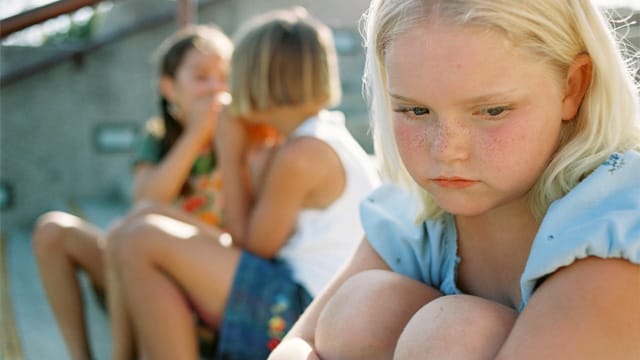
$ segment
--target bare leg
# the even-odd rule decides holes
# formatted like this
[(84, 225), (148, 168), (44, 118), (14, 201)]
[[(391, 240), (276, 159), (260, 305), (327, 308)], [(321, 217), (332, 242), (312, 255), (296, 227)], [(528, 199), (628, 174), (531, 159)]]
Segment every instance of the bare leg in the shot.
[(123, 293), (134, 324), (136, 336), (144, 353), (153, 359), (198, 359), (197, 338), (192, 310), (187, 299), (198, 309), (213, 319), (219, 321), (225, 307), (240, 256), (240, 250), (220, 246), (210, 227), (205, 233), (197, 227), (162, 215), (151, 214), (139, 219), (139, 223), (130, 223), (119, 242), (117, 253), (118, 264), (117, 270), (124, 289)]
[(79, 218), (63, 212), (49, 212), (40, 217), (34, 230), (32, 243), (37, 261), (41, 279), (49, 301), (72, 358), (77, 360), (92, 358), (88, 340), (82, 295), (76, 272), (78, 268), (86, 271), (95, 289), (102, 290), (104, 286), (102, 258), (102, 247), (100, 243), (101, 230)]
[(389, 271), (371, 270), (355, 275), (344, 284), (327, 304), (319, 317), (315, 339), (316, 348), (322, 359), (390, 359), (394, 352), (397, 340), (406, 324), (416, 312), (425, 304), (442, 294), (424, 284)]
[(120, 221), (109, 229), (106, 236), (105, 262), (106, 266), (105, 272), (107, 301), (109, 312), (109, 316), (111, 327), (112, 349), (112, 359), (117, 360), (129, 360), (136, 358), (136, 343), (134, 340), (131, 318), (125, 304), (122, 292), (120, 281), (115, 270), (118, 266), (117, 261), (117, 250), (122, 239), (122, 232), (125, 222)]
[(514, 310), (500, 304), (478, 297), (467, 295), (452, 295), (438, 298), (426, 305), (415, 314), (404, 330), (399, 340), (394, 359), (413, 359), (422, 358), (445, 359), (493, 359), (508, 335), (515, 321), (517, 315)]
[(129, 224), (124, 226), (126, 227), (131, 224), (139, 224), (144, 217), (151, 214), (166, 216), (187, 224), (197, 227), (199, 232), (204, 234), (209, 237), (216, 238), (220, 235), (220, 230), (219, 230), (210, 224), (205, 222), (197, 217), (180, 209), (168, 204), (150, 201), (144, 201), (135, 206), (127, 215), (123, 222), (124, 223)]
[(107, 296), (111, 327), (112, 343), (112, 360), (126, 360), (145, 355), (137, 353), (143, 350), (135, 337), (130, 310), (125, 303), (125, 296), (122, 282), (119, 271), (114, 270), (121, 266), (121, 252), (126, 252), (127, 243), (136, 234), (130, 234), (131, 230), (144, 224), (144, 218), (149, 214), (163, 215), (197, 227), (200, 234), (213, 239), (219, 237), (220, 231), (187, 213), (170, 205), (153, 201), (144, 201), (136, 204), (122, 220), (112, 226), (107, 233), (105, 242), (106, 246), (105, 255)]
[(201, 227), (207, 226), (204, 222), (170, 205), (153, 201), (144, 201), (135, 205), (122, 220), (112, 225), (106, 234), (106, 248), (105, 253), (107, 298), (110, 318), (112, 341), (112, 359), (117, 360), (135, 359), (141, 349), (136, 341), (130, 311), (126, 306), (123, 286), (118, 271), (114, 270), (118, 268), (121, 249), (131, 236), (129, 232), (140, 224), (148, 214), (163, 214), (185, 222), (189, 222)]

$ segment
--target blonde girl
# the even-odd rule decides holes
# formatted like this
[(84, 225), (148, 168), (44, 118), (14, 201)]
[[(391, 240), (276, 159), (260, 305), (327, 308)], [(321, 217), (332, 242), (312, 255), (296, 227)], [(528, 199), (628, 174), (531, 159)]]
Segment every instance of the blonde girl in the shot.
[(601, 358), (636, 359), (640, 356), (640, 144), (638, 94), (630, 68), (605, 17), (590, 0), (505, 1), (501, 0), (373, 0), (366, 16), (367, 63), (365, 77), (370, 102), (376, 148), (391, 184), (378, 189), (361, 206), (366, 238), (347, 267), (310, 306), (269, 359), (500, 359)]

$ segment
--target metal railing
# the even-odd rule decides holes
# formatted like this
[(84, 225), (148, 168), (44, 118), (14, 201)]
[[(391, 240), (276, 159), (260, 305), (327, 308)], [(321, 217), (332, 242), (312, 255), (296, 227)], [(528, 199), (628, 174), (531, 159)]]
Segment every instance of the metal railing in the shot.
[[(62, 62), (72, 59), (79, 62), (89, 53), (140, 31), (164, 24), (174, 19), (178, 22), (176, 26), (180, 27), (193, 22), (196, 7), (202, 7), (214, 3), (219, 0), (202, 0), (198, 1), (188, 0), (179, 0), (175, 9), (164, 9), (148, 15), (132, 24), (124, 26), (107, 34), (99, 36), (84, 43), (56, 51), (44, 58), (20, 65), (8, 70), (0, 75), (0, 88), (42, 71)], [(96, 5), (103, 0), (61, 0), (50, 4), (46, 5), (0, 20), (0, 38), (4, 38), (14, 33), (62, 15), (73, 13), (83, 7)]]
[(64, 14), (68, 14), (86, 6), (91, 6), (100, 3), (102, 0), (61, 0), (14, 15), (5, 19), (0, 20), (0, 38), (4, 38), (16, 32)]

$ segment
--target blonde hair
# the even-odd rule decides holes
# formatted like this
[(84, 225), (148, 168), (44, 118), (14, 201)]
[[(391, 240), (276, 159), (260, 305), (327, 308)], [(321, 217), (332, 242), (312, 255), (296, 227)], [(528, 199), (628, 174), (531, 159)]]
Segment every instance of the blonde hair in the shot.
[(301, 7), (294, 7), (289, 9), (273, 11), (253, 18), (242, 27), (235, 38), (236, 47), (231, 62), (230, 90), (232, 98), (231, 111), (235, 116), (244, 116), (254, 111), (266, 110), (275, 107), (314, 104), (320, 108), (335, 105), (340, 101), (341, 94), (336, 53), (331, 31), (328, 27), (312, 17)]
[(592, 79), (578, 113), (573, 121), (566, 122), (562, 131), (560, 145), (553, 159), (529, 193), (529, 202), (534, 215), (540, 219), (553, 201), (565, 195), (613, 153), (633, 149), (640, 150), (640, 114), (638, 92), (629, 63), (625, 61), (612, 28), (597, 7), (589, 0), (547, 0), (525, 1), (501, 0), (373, 0), (364, 18), (367, 58), (365, 68), (364, 87), (369, 101), (371, 121), (374, 133), (374, 146), (382, 162), (381, 167), (388, 179), (405, 187), (423, 200), (421, 212), (416, 216), (418, 221), (440, 216), (443, 212), (430, 195), (411, 178), (399, 155), (391, 121), (390, 101), (386, 91), (385, 51), (392, 40), (429, 17), (434, 17), (456, 25), (479, 25), (500, 31), (515, 47), (525, 51), (536, 60), (544, 62), (556, 74), (558, 82), (564, 80), (570, 65), (579, 54), (588, 54), (592, 62)]

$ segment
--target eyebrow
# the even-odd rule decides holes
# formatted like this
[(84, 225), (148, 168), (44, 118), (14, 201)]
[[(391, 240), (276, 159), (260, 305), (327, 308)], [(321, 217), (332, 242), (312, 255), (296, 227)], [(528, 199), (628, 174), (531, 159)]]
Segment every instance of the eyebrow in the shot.
[(388, 93), (391, 98), (395, 98), (395, 99), (407, 102), (416, 103), (420, 103), (420, 102), (413, 99), (409, 98), (396, 94), (390, 92)]
[[(512, 94), (517, 93), (516, 89), (506, 89), (508, 90), (497, 92), (491, 93), (474, 97), (461, 101), (462, 104), (469, 104), (484, 103), (503, 99), (508, 96)], [(402, 101), (411, 103), (422, 104), (422, 101), (418, 101), (414, 99), (390, 92), (389, 91), (389, 96), (394, 99)]]
[(470, 104), (483, 103), (492, 102), (498, 100), (504, 100), (505, 98), (517, 93), (517, 89), (507, 89), (509, 90), (482, 95), (468, 99), (464, 100), (463, 103)]

